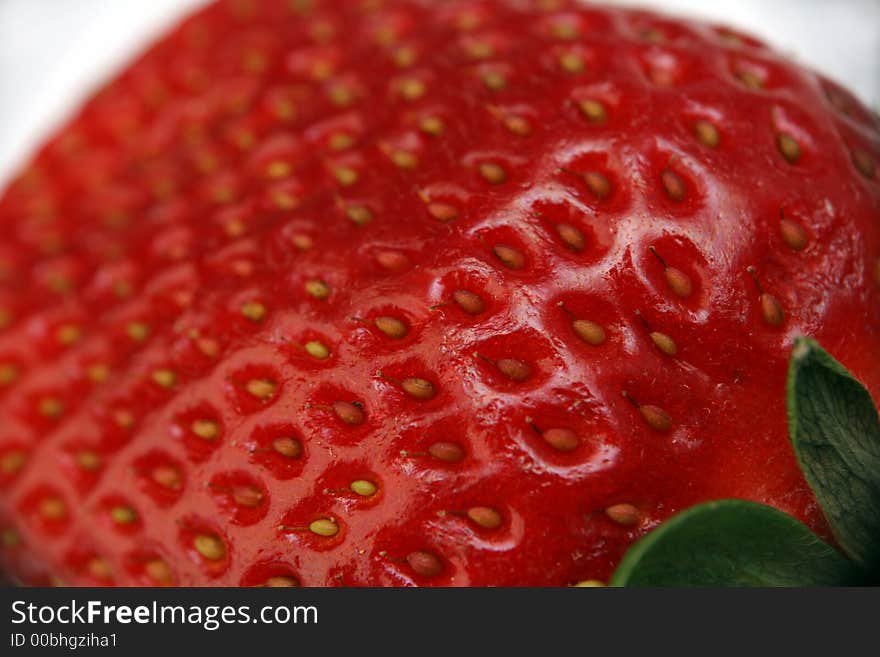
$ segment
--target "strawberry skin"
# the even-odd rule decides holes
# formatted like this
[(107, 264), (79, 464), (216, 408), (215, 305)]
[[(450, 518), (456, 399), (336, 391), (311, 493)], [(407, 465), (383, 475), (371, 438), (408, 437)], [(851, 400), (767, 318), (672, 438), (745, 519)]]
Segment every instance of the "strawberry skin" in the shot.
[(227, 0), (192, 16), (103, 89), (42, 149), (0, 199), (0, 557), (15, 582), (85, 585), (564, 585), (607, 578), (630, 543), (677, 511), (705, 500), (738, 497), (774, 505), (827, 537), (827, 525), (790, 452), (784, 400), (786, 364), (793, 336), (810, 334), (880, 397), (880, 122), (840, 86), (794, 66), (748, 36), (646, 13), (547, 0), (495, 2), (270, 1)]

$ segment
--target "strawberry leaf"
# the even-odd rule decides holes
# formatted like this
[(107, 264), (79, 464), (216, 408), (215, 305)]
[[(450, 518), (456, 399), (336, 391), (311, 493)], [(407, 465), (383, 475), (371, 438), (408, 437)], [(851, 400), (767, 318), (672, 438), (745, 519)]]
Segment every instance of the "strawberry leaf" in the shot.
[(787, 399), (790, 437), (804, 476), (816, 495), (838, 543), (853, 560), (869, 570), (880, 569), (880, 424), (877, 411), (867, 390), (839, 363), (810, 338), (798, 338), (795, 342), (789, 367)]
[(818, 538), (804, 525), (790, 516), (768, 506), (743, 500), (728, 499), (697, 505), (674, 516), (633, 545), (625, 555), (609, 583), (614, 586), (663, 586), (678, 587), (701, 586), (760, 586), (764, 587), (845, 585), (855, 583), (858, 575), (855, 567), (841, 554)]

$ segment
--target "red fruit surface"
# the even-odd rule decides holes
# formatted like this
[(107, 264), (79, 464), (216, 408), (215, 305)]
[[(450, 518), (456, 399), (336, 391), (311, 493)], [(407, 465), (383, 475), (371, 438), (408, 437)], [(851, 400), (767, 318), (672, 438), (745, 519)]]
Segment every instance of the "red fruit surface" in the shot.
[(845, 90), (782, 59), (760, 43), (727, 30), (639, 12), (554, 2), (228, 1), (210, 5), (163, 39), (101, 91), (36, 156), (0, 200), (0, 519), (6, 573), (23, 583), (231, 585), (566, 585), (588, 579), (606, 580), (629, 544), (676, 511), (709, 499), (739, 497), (772, 504), (827, 536), (826, 524), (794, 461), (787, 435), (783, 389), (792, 337), (813, 335), (878, 397), (880, 383), (880, 122)]

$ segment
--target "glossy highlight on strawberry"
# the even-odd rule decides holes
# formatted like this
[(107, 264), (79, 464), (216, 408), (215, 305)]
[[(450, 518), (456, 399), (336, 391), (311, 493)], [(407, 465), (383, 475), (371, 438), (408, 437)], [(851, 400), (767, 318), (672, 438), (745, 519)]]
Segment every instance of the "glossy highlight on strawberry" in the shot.
[(430, 2), (426, 0), (222, 0), (191, 16), (98, 92), (10, 183), (0, 202), (0, 565), (14, 582), (85, 585), (400, 586), (569, 585), (607, 581), (628, 546), (671, 515), (706, 500), (742, 497), (786, 511), (826, 538), (827, 524), (794, 459), (786, 431), (785, 386), (788, 355), (794, 336), (812, 335), (880, 398), (880, 121), (840, 86), (790, 63), (753, 38), (722, 28), (636, 11), (553, 0)]

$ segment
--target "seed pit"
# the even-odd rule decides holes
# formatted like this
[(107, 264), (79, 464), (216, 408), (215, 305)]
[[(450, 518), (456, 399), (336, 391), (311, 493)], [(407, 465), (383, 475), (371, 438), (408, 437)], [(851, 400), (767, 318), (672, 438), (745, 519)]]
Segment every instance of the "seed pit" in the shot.
[(266, 365), (253, 364), (242, 367), (227, 375), (226, 388), (227, 397), (237, 412), (241, 414), (249, 414), (262, 410), (271, 405), (280, 397), (282, 388), (279, 374), (273, 367)]
[(127, 554), (124, 558), (124, 567), (127, 572), (135, 581), (138, 585), (151, 587), (160, 586), (173, 586), (177, 580), (168, 562), (159, 551), (151, 548), (139, 548)]
[(166, 507), (172, 505), (179, 499), (185, 488), (185, 472), (182, 465), (165, 452), (160, 450), (153, 450), (137, 458), (133, 463), (133, 470), (136, 476), (141, 490), (146, 494), (160, 507)]
[(250, 455), (249, 461), (264, 468), (276, 479), (285, 480), (298, 476), (302, 471), (307, 458), (307, 453), (300, 433), (291, 423), (274, 423), (257, 426), (252, 432), (245, 446)]
[(62, 464), (65, 472), (78, 491), (83, 493), (94, 487), (100, 479), (105, 463), (105, 457), (99, 445), (93, 442), (84, 440), (74, 440), (64, 445), (63, 450)]
[(221, 512), (234, 524), (243, 525), (251, 525), (262, 519), (269, 510), (269, 495), (264, 485), (251, 475), (243, 471), (233, 471), (216, 474), (212, 477), (208, 485), (210, 493)]
[(249, 567), (241, 577), (239, 585), (243, 587), (264, 587), (275, 588), (300, 586), (301, 582), (294, 568), (286, 562), (274, 560), (268, 560), (259, 562)]
[(211, 577), (216, 577), (224, 573), (229, 567), (231, 559), (229, 543), (217, 527), (207, 520), (194, 516), (187, 516), (179, 521), (178, 543), (186, 555), (207, 575)]
[(539, 386), (547, 377), (547, 373), (557, 366), (557, 354), (542, 336), (531, 330), (524, 330), (516, 333), (499, 334), (474, 346), (472, 353), (474, 365), (486, 383), (500, 390), (512, 390)]
[(204, 401), (176, 414), (170, 428), (173, 437), (182, 441), (191, 459), (198, 461), (204, 460), (215, 450), (222, 440), (223, 430), (223, 425), (216, 410)]
[(56, 535), (62, 534), (70, 523), (72, 510), (60, 491), (47, 484), (40, 484), (25, 495), (20, 503), (19, 508), (21, 515), (37, 529), (45, 534)]

